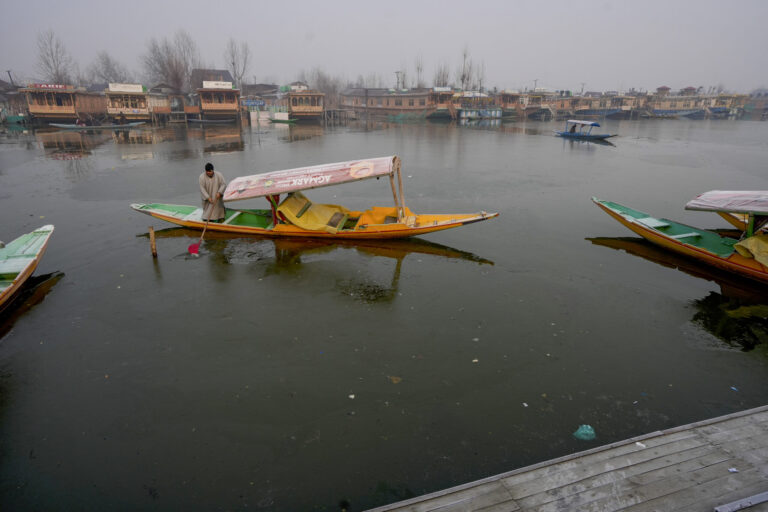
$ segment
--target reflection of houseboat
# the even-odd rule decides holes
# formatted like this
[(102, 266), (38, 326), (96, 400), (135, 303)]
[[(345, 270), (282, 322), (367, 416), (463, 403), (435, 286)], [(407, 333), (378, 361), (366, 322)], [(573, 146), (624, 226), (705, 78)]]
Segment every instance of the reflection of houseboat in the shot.
[(431, 89), (406, 89), (364, 88), (350, 88), (341, 93), (341, 108), (353, 110), (357, 113), (366, 114), (372, 116), (388, 116), (400, 119), (414, 119), (425, 118), (435, 108), (428, 105), (428, 101)]
[(140, 84), (109, 83), (108, 87), (105, 91), (107, 103), (107, 115), (114, 122), (119, 122), (123, 120), (132, 121), (150, 121), (150, 115), (148, 94), (145, 88)]
[(79, 159), (87, 155), (91, 154), (91, 150), (109, 140), (111, 136), (109, 132), (91, 132), (87, 133), (70, 131), (56, 131), (46, 132), (36, 131), (35, 137), (45, 151), (46, 157), (61, 160), (70, 160)]
[(83, 120), (101, 118), (106, 114), (106, 96), (102, 93), (92, 93), (69, 85), (55, 84), (31, 84), (27, 87), (19, 90), (26, 95), (28, 111), (32, 122), (63, 121), (75, 121), (79, 118)]

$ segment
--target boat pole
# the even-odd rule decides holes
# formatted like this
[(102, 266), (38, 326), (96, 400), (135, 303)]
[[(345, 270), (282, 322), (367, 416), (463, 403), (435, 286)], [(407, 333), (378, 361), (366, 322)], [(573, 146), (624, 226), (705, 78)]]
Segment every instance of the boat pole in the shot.
[(400, 206), (398, 212), (398, 221), (402, 222), (404, 218), (404, 210), (405, 206), (404, 201), (403, 187), (401, 169), (399, 158), (396, 165), (397, 169), (397, 174), (399, 190), (400, 202)]
[(149, 234), (151, 251), (154, 258), (157, 258), (157, 252), (156, 245), (154, 228), (151, 226), (147, 229), (149, 229)]

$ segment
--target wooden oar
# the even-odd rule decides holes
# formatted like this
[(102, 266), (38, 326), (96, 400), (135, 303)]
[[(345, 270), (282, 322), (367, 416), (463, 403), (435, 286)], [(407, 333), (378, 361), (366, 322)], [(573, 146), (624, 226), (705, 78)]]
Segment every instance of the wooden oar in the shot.
[(198, 242), (190, 245), (188, 249), (189, 254), (194, 255), (198, 255), (199, 251), (199, 247), (203, 240), (207, 226), (210, 220), (210, 217), (212, 213), (214, 206), (218, 200), (217, 197), (216, 202), (212, 202), (209, 208), (208, 213), (207, 219), (205, 223), (203, 232)]

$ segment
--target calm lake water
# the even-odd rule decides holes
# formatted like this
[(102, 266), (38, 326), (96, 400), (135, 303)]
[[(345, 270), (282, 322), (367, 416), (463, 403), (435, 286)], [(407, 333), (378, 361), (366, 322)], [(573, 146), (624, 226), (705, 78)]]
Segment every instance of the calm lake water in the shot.
[[(292, 126), (145, 129), (123, 133), (8, 132), (0, 136), (0, 238), (6, 241), (49, 222), (57, 227), (31, 287), (0, 321), (0, 485), (2, 510), (363, 510), (633, 436), (768, 404), (768, 290), (653, 248), (597, 209), (591, 195), (704, 228), (728, 227), (716, 214), (684, 211), (685, 201), (708, 189), (768, 189), (768, 122), (653, 120), (603, 123), (605, 130), (620, 135), (609, 145), (567, 142), (551, 135), (562, 123), (515, 123), (496, 126), (373, 123), (340, 127)], [(208, 160), (227, 177), (394, 153), (403, 158), (406, 204), (415, 212), (499, 211), (499, 218), (407, 241), (351, 244), (206, 235), (199, 260), (187, 257), (187, 248), (199, 235), (131, 211), (131, 202), (198, 204), (197, 177)], [(392, 204), (389, 183), (372, 180), (308, 192), (311, 199), (359, 208)], [(583, 423), (596, 429), (595, 441), (579, 441), (571, 435)], [(158, 259), (151, 258), (147, 227), (158, 229)]]

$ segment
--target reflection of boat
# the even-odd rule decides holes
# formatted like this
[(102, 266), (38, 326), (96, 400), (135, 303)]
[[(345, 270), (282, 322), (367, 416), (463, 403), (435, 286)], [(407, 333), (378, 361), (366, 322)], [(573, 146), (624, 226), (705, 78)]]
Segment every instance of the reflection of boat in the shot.
[[(399, 157), (393, 156), (299, 168), (237, 178), (228, 184), (223, 196), (223, 202), (264, 197), (270, 202), (271, 210), (242, 210), (226, 209), (224, 222), (208, 224), (208, 231), (220, 231), (234, 233), (273, 236), (313, 237), (347, 239), (376, 239), (409, 237), (452, 228), (496, 217), (499, 213), (441, 214), (415, 214), (405, 206)], [(337, 205), (311, 203), (300, 191), (383, 176), (388, 176), (395, 203), (394, 207), (373, 207), (364, 211), (352, 211)], [(204, 229), (202, 207), (160, 204), (134, 204), (130, 206), (135, 210), (181, 226)], [(280, 194), (288, 194), (281, 203)]]
[[(470, 252), (464, 251), (418, 238), (413, 237), (386, 241), (361, 239), (355, 240), (324, 239), (314, 238), (269, 238), (264, 241), (274, 244), (276, 249), (301, 253), (341, 249), (353, 249), (358, 252), (376, 256), (395, 258), (402, 258), (411, 253), (436, 256), (451, 259), (457, 259), (492, 265), (493, 261), (478, 256)], [(155, 238), (199, 238), (197, 230), (177, 227), (155, 230)], [(206, 233), (206, 240), (227, 240), (240, 238), (236, 235), (222, 232), (211, 232), (210, 236)], [(149, 236), (147, 233), (140, 236)]]
[(587, 238), (593, 244), (620, 250), (666, 267), (680, 270), (692, 276), (715, 282), (720, 286), (720, 293), (710, 292), (707, 297), (693, 301), (697, 311), (692, 319), (712, 334), (729, 344), (747, 350), (754, 348), (757, 344), (768, 343), (768, 289), (764, 284), (747, 279), (732, 273), (723, 271), (690, 258), (664, 250), (642, 238), (619, 237), (621, 238)]
[(716, 267), (768, 283), (768, 266), (758, 260), (762, 258), (760, 244), (768, 244), (763, 238), (768, 235), (754, 235), (756, 216), (759, 224), (768, 221), (768, 193), (763, 198), (764, 203), (760, 203), (758, 194), (755, 201), (748, 205), (739, 201), (739, 193), (714, 191), (699, 196), (686, 205), (686, 209), (709, 211), (722, 211), (748, 214), (752, 220), (742, 241), (722, 236), (716, 232), (696, 228), (666, 219), (654, 218), (645, 213), (611, 202), (591, 198), (603, 210), (623, 225), (644, 238), (667, 249), (692, 257)]
[(82, 131), (91, 130), (117, 130), (130, 129), (145, 124), (144, 120), (139, 122), (131, 122), (123, 124), (92, 125), (65, 124), (59, 123), (47, 123), (51, 126), (62, 129)]
[(0, 248), (0, 308), (1, 310), (32, 274), (38, 265), (46, 249), (51, 235), (54, 230), (54, 225), (46, 225), (21, 236)]
[[(493, 262), (471, 253), (417, 238), (390, 240), (347, 240), (307, 238), (267, 238), (248, 240), (247, 244), (238, 243), (245, 241), (235, 235), (224, 233), (211, 233), (210, 237), (206, 234), (206, 248), (211, 255), (229, 262), (248, 262), (266, 269), (267, 274), (277, 275), (287, 271), (294, 275), (298, 265), (303, 265), (304, 272), (313, 262), (312, 257), (340, 251), (352, 251), (366, 257), (394, 259), (396, 263), (390, 282), (382, 283), (372, 275), (350, 271), (344, 267), (333, 266), (339, 270), (335, 280), (336, 286), (342, 294), (367, 303), (390, 301), (396, 298), (403, 261), (410, 255), (429, 256), (492, 265)], [(182, 228), (169, 228), (155, 231), (156, 238), (198, 238), (198, 231)], [(323, 275), (327, 275), (330, 269), (322, 265)], [(382, 266), (377, 264), (377, 276)], [(320, 258), (320, 264), (326, 259)], [(148, 233), (140, 235), (148, 237)]]
[(60, 279), (64, 277), (64, 273), (60, 272), (54, 272), (52, 273), (30, 277), (14, 296), (13, 301), (13, 307), (8, 307), (2, 311), (0, 318), (0, 338), (2, 338), (11, 328), (18, 318), (34, 306), (40, 303)]
[(193, 118), (188, 119), (188, 123), (193, 124), (208, 124), (212, 125), (231, 124), (238, 120), (233, 116), (232, 118), (220, 119), (191, 119)]
[(599, 140), (603, 140), (615, 136), (615, 134), (599, 133), (592, 133), (593, 127), (600, 127), (599, 123), (591, 121), (575, 120), (567, 120), (566, 122), (564, 131), (554, 131), (558, 136), (566, 138), (582, 140), (588, 140), (592, 141)]

